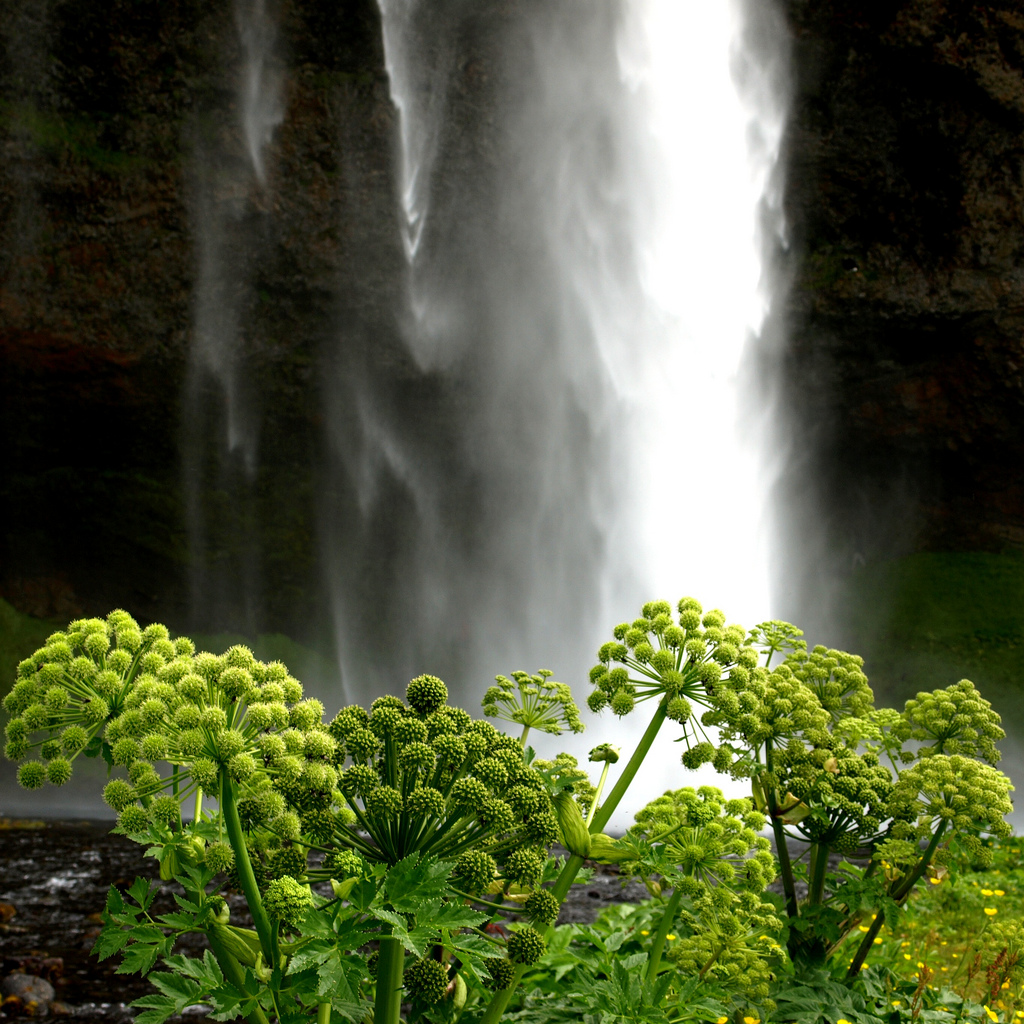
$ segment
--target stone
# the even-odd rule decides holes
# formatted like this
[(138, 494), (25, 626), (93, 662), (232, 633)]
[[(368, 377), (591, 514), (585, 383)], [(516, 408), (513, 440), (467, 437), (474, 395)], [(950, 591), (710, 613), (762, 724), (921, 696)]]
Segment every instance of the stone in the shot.
[(18, 999), (26, 1005), (33, 1003), (40, 1007), (49, 1005), (55, 998), (56, 993), (54, 987), (44, 979), (31, 975), (16, 972), (8, 975), (0, 983), (0, 992), (5, 997), (13, 997)]

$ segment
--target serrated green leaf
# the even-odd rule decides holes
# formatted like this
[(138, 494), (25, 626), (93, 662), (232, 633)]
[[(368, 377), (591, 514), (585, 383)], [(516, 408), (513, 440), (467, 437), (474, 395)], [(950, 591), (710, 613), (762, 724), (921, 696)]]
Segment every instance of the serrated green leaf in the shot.
[(131, 937), (129, 932), (108, 924), (101, 932), (91, 950), (91, 954), (97, 956), (101, 961), (106, 959), (123, 949)]
[(385, 890), (389, 902), (397, 909), (415, 913), (423, 903), (441, 898), (447, 890), (447, 885), (453, 866), (450, 862), (438, 861), (430, 856), (419, 861), (419, 854), (411, 854), (388, 870), (385, 882)]
[(176, 902), (181, 909), (188, 911), (194, 914), (198, 914), (200, 910), (199, 906), (191, 901), (175, 893), (173, 895)]
[(128, 947), (124, 952), (122, 963), (116, 969), (116, 974), (125, 974), (138, 973), (144, 976), (150, 972), (160, 952), (158, 946), (146, 944), (136, 944)]
[(129, 889), (127, 894), (144, 910), (148, 910), (156, 896), (160, 884), (150, 879), (137, 877)]

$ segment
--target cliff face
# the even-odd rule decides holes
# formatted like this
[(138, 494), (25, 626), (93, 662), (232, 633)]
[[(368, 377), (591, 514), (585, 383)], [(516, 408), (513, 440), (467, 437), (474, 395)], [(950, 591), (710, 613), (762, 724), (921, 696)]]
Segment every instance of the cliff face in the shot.
[[(414, 369), (400, 337), (404, 260), (395, 221), (394, 125), (375, 0), (280, 0), (275, 58), (283, 70), (283, 117), (269, 149), (265, 184), (251, 174), (240, 127), (239, 36), (232, 5), (128, 0), (0, 0), (0, 376), (0, 595), (32, 615), (61, 617), (118, 605), (182, 626), (279, 630), (310, 640), (327, 628), (317, 540), (325, 464), (322, 389), (330, 379), (392, 381), (388, 402), (423, 409), (423, 423), (458, 415), (459, 398)], [(843, 574), (863, 562), (911, 550), (995, 550), (1024, 546), (1024, 21), (1016, 0), (976, 5), (962, 0), (785, 0), (795, 40), (795, 98), (788, 143), (786, 210), (792, 233), (784, 403), (793, 446), (781, 491), (794, 546), (809, 567), (785, 611), (802, 620), (817, 602), (816, 567)], [(476, 9), (440, 4), (462, 26), (451, 68), (451, 160), (493, 147), (502, 86), (494, 25), (530, 5), (502, 1)], [(227, 353), (254, 459), (231, 451), (222, 377), (196, 361), (197, 282), (205, 245), (213, 237), (224, 284), (210, 307), (230, 311), (238, 344)], [(400, 574), (401, 553), (387, 512), (373, 556)], [(359, 501), (344, 487), (331, 506), (344, 518)], [(806, 545), (810, 524), (823, 524), (821, 546)], [(391, 519), (408, 516), (398, 496)]]
[[(1014, 0), (981, 4), (955, 0), (909, 0), (881, 3), (852, 0), (790, 0), (787, 5), (795, 39), (796, 98), (789, 137), (787, 211), (793, 234), (786, 404), (796, 451), (785, 487), (802, 524), (817, 519), (827, 534), (816, 557), (843, 573), (874, 559), (911, 551), (998, 550), (1024, 545), (1024, 13)], [(814, 602), (815, 572), (807, 571), (798, 608)]]
[[(392, 119), (375, 3), (281, 4), (275, 58), (288, 69), (283, 88), (284, 118), (275, 135), (265, 186), (248, 173), (239, 117), (239, 36), (231, 4), (121, 2), (2, 0), (0, 81), (0, 377), (5, 381), (0, 452), (0, 594), (31, 614), (60, 616), (122, 604), (185, 626), (192, 582), (238, 572), (254, 550), (263, 609), (255, 622), (233, 607), (212, 627), (269, 627), (304, 635), (316, 631), (319, 600), (313, 525), (318, 404), (312, 369), (329, 332), (357, 320), (374, 322), (386, 338), (394, 294), (354, 272), (362, 264), (398, 264), (391, 183)], [(260, 446), (255, 476), (225, 464), (220, 385), (190, 359), (200, 247), (211, 223), (221, 231), (221, 255), (233, 293), (214, 297), (233, 312), (245, 352), (233, 370), (246, 381), (247, 425)], [(202, 483), (199, 507), (188, 507), (184, 471)], [(189, 558), (186, 524), (200, 523), (203, 545)], [(339, 310), (339, 280), (347, 275), (347, 303)]]

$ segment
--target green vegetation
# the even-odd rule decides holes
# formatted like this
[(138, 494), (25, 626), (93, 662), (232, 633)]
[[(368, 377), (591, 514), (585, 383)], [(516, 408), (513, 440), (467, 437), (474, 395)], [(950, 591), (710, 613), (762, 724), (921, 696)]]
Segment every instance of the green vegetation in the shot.
[[(572, 694), (545, 671), (500, 676), (483, 701), (486, 714), (519, 728), (513, 737), (449, 704), (447, 686), (433, 675), (413, 678), (404, 694), (344, 708), (330, 720), (281, 661), (262, 661), (241, 644), (215, 656), (155, 624), (142, 629), (125, 611), (73, 622), (17, 666), (17, 681), (7, 698), (6, 756), (18, 762), (21, 786), (65, 785), (79, 756), (103, 758), (112, 770), (103, 797), (118, 814), (118, 828), (159, 861), (160, 878), (183, 886), (174, 913), (152, 913), (157, 884), (140, 879), (125, 893), (112, 888), (95, 953), (149, 976), (158, 992), (139, 1001), (139, 1024), (160, 1024), (189, 1005), (204, 1004), (220, 1019), (391, 1024), (585, 1021), (853, 1024), (1015, 1019), (1024, 927), (994, 902), (1016, 892), (1021, 847), (1009, 839), (1010, 782), (997, 768), (1000, 716), (967, 679), (917, 694), (902, 710), (876, 708), (861, 657), (805, 644), (795, 626), (773, 620), (748, 631), (686, 597), (675, 606), (651, 601), (635, 620), (617, 625), (590, 674), (589, 708), (623, 717), (649, 709), (642, 737), (628, 759), (606, 742), (592, 750), (598, 786), (569, 754), (540, 759), (526, 738), (581, 728)], [(680, 733), (683, 768), (711, 767), (748, 787), (749, 796), (727, 800), (715, 786), (675, 788), (645, 806), (620, 840), (603, 832), (663, 727)], [(590, 929), (553, 924), (572, 885), (586, 879), (588, 857), (643, 881), (652, 899), (609, 911)], [(225, 892), (242, 892), (255, 927), (233, 926)], [(179, 938), (204, 935), (209, 949), (201, 960), (174, 952)], [(549, 856), (556, 840), (570, 852), (565, 861)]]
[(22, 613), (0, 597), (0, 694), (5, 696), (16, 676), (17, 665), (41, 646), (49, 635), (58, 627), (57, 623), (48, 620), (40, 619)]

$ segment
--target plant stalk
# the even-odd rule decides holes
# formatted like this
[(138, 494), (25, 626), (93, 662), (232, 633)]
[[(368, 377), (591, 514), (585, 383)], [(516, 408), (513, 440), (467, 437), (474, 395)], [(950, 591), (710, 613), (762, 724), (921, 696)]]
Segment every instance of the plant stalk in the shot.
[[(923, 874), (931, 860), (945, 830), (947, 822), (943, 820), (932, 837), (931, 841), (912, 872), (903, 883), (896, 885), (892, 892), (892, 896), (899, 903), (906, 897)], [(884, 923), (884, 912), (880, 908), (875, 919), (863, 937), (854, 955), (847, 973), (847, 979), (856, 977), (877, 935)]]
[(659, 927), (650, 950), (645, 982), (649, 986), (653, 984), (656, 979), (668, 933), (672, 926), (683, 895), (682, 889), (677, 886), (665, 907)]
[(273, 969), (278, 964), (276, 931), (263, 904), (250, 860), (238, 812), (233, 783), (224, 777), (222, 789), (222, 814), (226, 828), (229, 842), (234, 853), (236, 871), (259, 937), (265, 963)]
[[(216, 960), (226, 980), (244, 995), (250, 995), (246, 988), (244, 972), (238, 962), (227, 950), (216, 935), (211, 932), (206, 933), (207, 939)], [(245, 1018), (253, 1024), (268, 1024), (268, 1019), (260, 1006), (256, 1005)]]
[(332, 1009), (332, 1003), (329, 1001), (318, 1004), (317, 1013), (317, 1024), (330, 1024)]
[[(667, 716), (667, 697), (663, 697), (650, 722), (612, 791), (607, 799), (594, 816), (588, 827), (591, 834), (601, 832), (607, 824), (644, 760)], [(479, 1024), (497, 1024), (526, 971), (526, 967), (519, 966), (508, 988), (495, 992)], [(584, 858), (573, 854), (564, 866), (551, 890), (560, 903), (564, 900), (584, 862)], [(545, 938), (551, 931), (550, 925), (544, 932)]]
[(380, 939), (373, 1024), (399, 1024), (403, 985), (404, 947), (400, 940), (389, 934), (384, 934)]
[(827, 845), (822, 843), (813, 843), (811, 857), (811, 869), (809, 881), (808, 904), (821, 904), (823, 896), (829, 849)]

